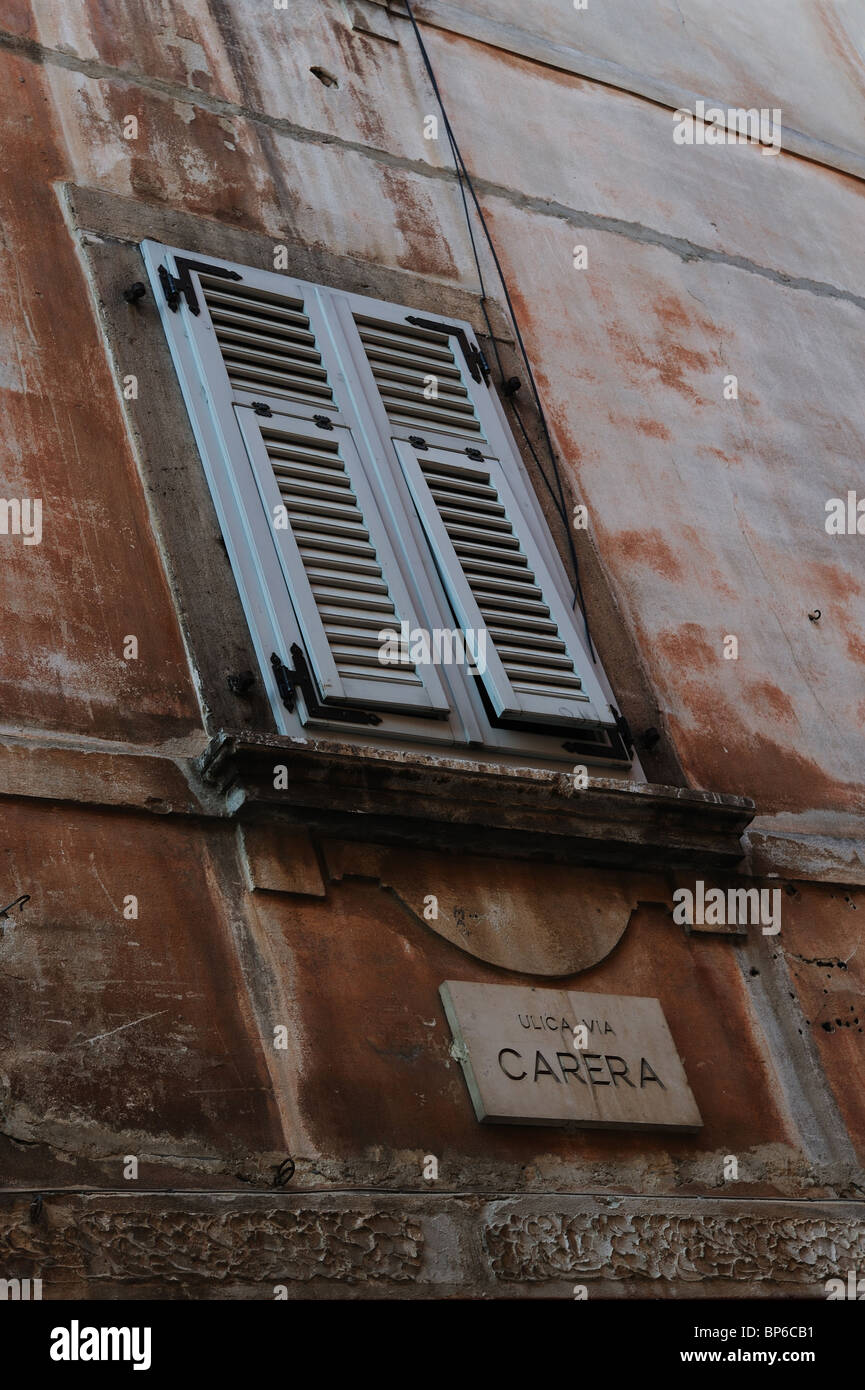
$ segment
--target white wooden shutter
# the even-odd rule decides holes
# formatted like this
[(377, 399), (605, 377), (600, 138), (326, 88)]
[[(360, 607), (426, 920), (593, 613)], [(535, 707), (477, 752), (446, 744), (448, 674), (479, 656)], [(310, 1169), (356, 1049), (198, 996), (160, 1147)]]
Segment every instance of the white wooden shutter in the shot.
[(344, 728), (346, 712), (377, 710), (382, 730), (452, 742), (449, 696), (434, 664), (380, 660), (382, 631), (424, 628), (370, 483), (345, 380), (331, 342), (326, 311), (314, 286), (277, 274), (198, 257), (154, 243), (143, 243), (142, 250), (174, 359), (266, 685), (283, 727), (289, 727), (271, 660), (272, 653), (290, 670), (292, 649), (299, 643), (314, 678), (318, 718), (326, 721), (328, 708)]
[[(562, 757), (567, 731), (621, 760), (608, 687), (598, 678), (575, 625), (570, 587), (498, 401), (487, 385), (471, 327), (388, 303), (150, 243), (141, 245), (264, 676), (281, 728), (293, 731), (270, 660), (273, 652), (288, 666), (294, 649), (302, 649), (310, 672), (315, 708), (305, 698), (298, 705), (302, 719), (326, 723), (377, 709), (382, 732), (434, 742), (462, 741), (542, 757)], [(457, 625), (486, 638), (486, 669), (472, 679), (465, 667), (381, 661), (381, 632), (447, 629)]]
[(411, 603), (377, 505), (349, 430), (339, 426), (326, 431), (304, 420), (279, 414), (264, 419), (249, 407), (235, 407), (263, 505), (270, 519), (284, 574), (323, 699), (374, 707), (387, 706), (422, 714), (447, 711), (447, 701), (431, 691), (420, 669), (397, 650), (394, 661), (382, 662), (383, 632), (399, 632), (403, 619), (414, 627)]
[(421, 449), (399, 438), (394, 444), (448, 596), (464, 632), (486, 635), (486, 670), (479, 673), (498, 719), (564, 727), (584, 722), (611, 727), (615, 722), (595, 676), (586, 662), (573, 617), (562, 599), (553, 576), (523, 517), (521, 506), (498, 460), (487, 457), (475, 461), (459, 450)]
[(486, 633), (487, 669), (480, 677), (495, 716), (506, 727), (616, 730), (616, 720), (578, 631), (570, 602), (571, 588), (527, 479), (505, 419), (485, 380), (469, 326), (350, 296), (351, 320), (359, 337), (367, 373), (379, 399), (378, 425), (396, 452), (450, 602), (462, 629)]

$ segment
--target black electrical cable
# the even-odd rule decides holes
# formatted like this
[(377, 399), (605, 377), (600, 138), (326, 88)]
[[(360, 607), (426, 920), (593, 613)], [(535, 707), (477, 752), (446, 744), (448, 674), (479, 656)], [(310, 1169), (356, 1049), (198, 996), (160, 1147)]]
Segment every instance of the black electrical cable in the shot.
[(471, 178), (449, 120), (431, 61), (416, 21), (410, 0), (404, 0), (421, 55), (439, 107), (452, 153), (481, 293), (481, 306), (489, 337), (492, 344), (501, 381), (505, 385), (505, 375), (498, 347), (486, 306), (487, 294), (466, 194), (468, 188), (501, 284), (517, 342), (526, 370), (556, 482), (556, 492), (542, 466), (512, 394), (508, 398), (526, 444), (551, 497), (554, 506), (564, 525), (574, 572), (575, 586), (574, 602), (579, 603), (592, 661), (596, 661), (581, 583), (579, 566), (558, 462), (533, 372), (518, 323), (505, 276)]

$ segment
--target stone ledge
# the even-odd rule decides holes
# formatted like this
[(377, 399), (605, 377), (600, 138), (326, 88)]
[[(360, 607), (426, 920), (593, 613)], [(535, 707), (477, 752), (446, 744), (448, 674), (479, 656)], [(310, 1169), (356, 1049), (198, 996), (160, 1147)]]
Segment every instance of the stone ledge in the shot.
[[(220, 791), (231, 814), (247, 809), (279, 809), (303, 825), (348, 839), (373, 837), (380, 843), (456, 849), (469, 853), (501, 853), (503, 846), (521, 857), (545, 856), (576, 862), (633, 867), (683, 863), (732, 867), (744, 854), (740, 839), (756, 810), (750, 798), (592, 776), (586, 790), (576, 790), (568, 773), (495, 764), (405, 750), (373, 750), (348, 744), (254, 734), (221, 733), (195, 764), (205, 784)], [(274, 788), (275, 767), (287, 768), (287, 788)]]
[(865, 1221), (848, 1216), (803, 1211), (804, 1203), (795, 1211), (742, 1210), (752, 1204), (726, 1204), (727, 1210), (706, 1210), (709, 1204), (698, 1203), (681, 1209), (635, 1204), (633, 1199), (612, 1200), (607, 1211), (560, 1212), (550, 1203), (545, 1210), (527, 1211), (525, 1202), (502, 1205), (489, 1214), (483, 1235), (492, 1273), (501, 1282), (555, 1282), (562, 1280), (643, 1279), (696, 1285), (708, 1280), (750, 1285), (765, 1283), (812, 1287), (834, 1277), (845, 1277), (848, 1268), (860, 1269), (865, 1258)]
[(0, 736), (0, 797), (16, 800), (42, 800), (139, 810), (162, 816), (225, 815), (214, 796), (201, 800), (199, 787), (191, 788), (188, 775), (202, 740), (197, 737), (169, 752), (121, 743), (113, 745), (38, 734), (28, 737)]
[(745, 838), (748, 866), (754, 877), (825, 882), (851, 886), (865, 886), (865, 835), (860, 828), (856, 838), (832, 834), (797, 834), (771, 829), (771, 817), (751, 825)]
[(7, 1279), (42, 1279), (44, 1299), (153, 1297), (273, 1300), (275, 1285), (286, 1285), (289, 1297), (519, 1297), (522, 1293), (572, 1299), (574, 1282), (585, 1283), (590, 1298), (727, 1297), (826, 1297), (826, 1281), (865, 1266), (865, 1203), (773, 1202), (562, 1194), (551, 1198), (498, 1198), (426, 1191), (397, 1193), (344, 1191), (225, 1195), (62, 1193), (47, 1195), (38, 1224), (30, 1219), (30, 1193), (0, 1198), (0, 1230)]

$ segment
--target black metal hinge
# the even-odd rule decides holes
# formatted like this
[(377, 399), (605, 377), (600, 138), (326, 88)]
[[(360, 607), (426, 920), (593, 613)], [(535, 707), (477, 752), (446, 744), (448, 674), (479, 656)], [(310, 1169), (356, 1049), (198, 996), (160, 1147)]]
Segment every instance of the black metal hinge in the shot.
[[(614, 707), (609, 706), (616, 722), (615, 732), (609, 730), (603, 735), (597, 730), (584, 730), (577, 738), (563, 742), (562, 747), (565, 751), (583, 756), (597, 756), (630, 764), (633, 754), (633, 740), (627, 720)], [(606, 747), (601, 740), (604, 736), (609, 740)]]
[(612, 706), (610, 706), (611, 711), (615, 717), (617, 730), (628, 753), (632, 755), (634, 747), (634, 740), (627, 719)]
[(176, 257), (178, 275), (172, 275), (163, 264), (158, 267), (160, 282), (170, 309), (175, 313), (180, 306), (181, 295), (185, 297), (189, 311), (196, 315), (200, 314), (200, 309), (191, 278), (191, 272), (205, 273), (211, 276), (237, 281), (243, 279), (240, 274), (220, 266), (215, 266), (197, 262), (186, 258)]
[(445, 324), (420, 317), (410, 315), (406, 317), (406, 322), (424, 329), (456, 337), (466, 359), (472, 378), (479, 383), (488, 384), (490, 377), (490, 370), (484, 354), (476, 344), (470, 343), (465, 332), (461, 326)]
[(277, 654), (273, 652), (271, 659), (278, 690), (285, 706), (291, 713), (295, 709), (297, 689), (303, 694), (307, 711), (310, 717), (371, 726), (379, 725), (382, 721), (380, 717), (371, 711), (346, 706), (326, 705), (321, 703), (303, 651), (297, 644), (293, 644), (290, 652), (294, 665), (293, 669), (286, 667)]

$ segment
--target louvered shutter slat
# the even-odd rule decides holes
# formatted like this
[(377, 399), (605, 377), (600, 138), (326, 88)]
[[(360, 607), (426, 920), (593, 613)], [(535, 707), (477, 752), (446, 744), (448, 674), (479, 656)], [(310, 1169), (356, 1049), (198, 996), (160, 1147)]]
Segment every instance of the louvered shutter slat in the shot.
[[(397, 322), (386, 323), (363, 314), (355, 314), (354, 319), (372, 375), (391, 425), (421, 432), (425, 430), (457, 435), (476, 441), (483, 439), (483, 432), (471, 396), (464, 383), (448, 335)], [(424, 391), (429, 377), (435, 377), (436, 396), (427, 396)]]
[(346, 592), (333, 586), (333, 577), (309, 562), (306, 571), (316, 597), (323, 602), (337, 598), (358, 608), (367, 608), (371, 610), (378, 607), (380, 601), (374, 595), (387, 595), (387, 587), (382, 581), (358, 576), (354, 577), (350, 590)]
[[(595, 678), (581, 668), (582, 650), (572, 617), (562, 601), (498, 461), (489, 459), (477, 463), (459, 454), (437, 450), (419, 451), (400, 439), (393, 441), (446, 589), (462, 628), (486, 633), (486, 671), (480, 675), (497, 715), (504, 720), (562, 726), (582, 722), (611, 725), (613, 717), (606, 713)], [(593, 690), (586, 690), (586, 674)]]
[(294, 400), (318, 407), (332, 407), (334, 403), (332, 387), (302, 300), (291, 296), (261, 291), (202, 273), (200, 280), (204, 300), (229, 380), (237, 390), (284, 400)]
[(208, 305), (220, 312), (249, 313), (271, 320), (310, 330), (310, 319), (304, 311), (303, 301), (284, 293), (264, 295), (241, 284), (227, 283), (220, 277), (203, 272), (199, 279), (205, 291)]

